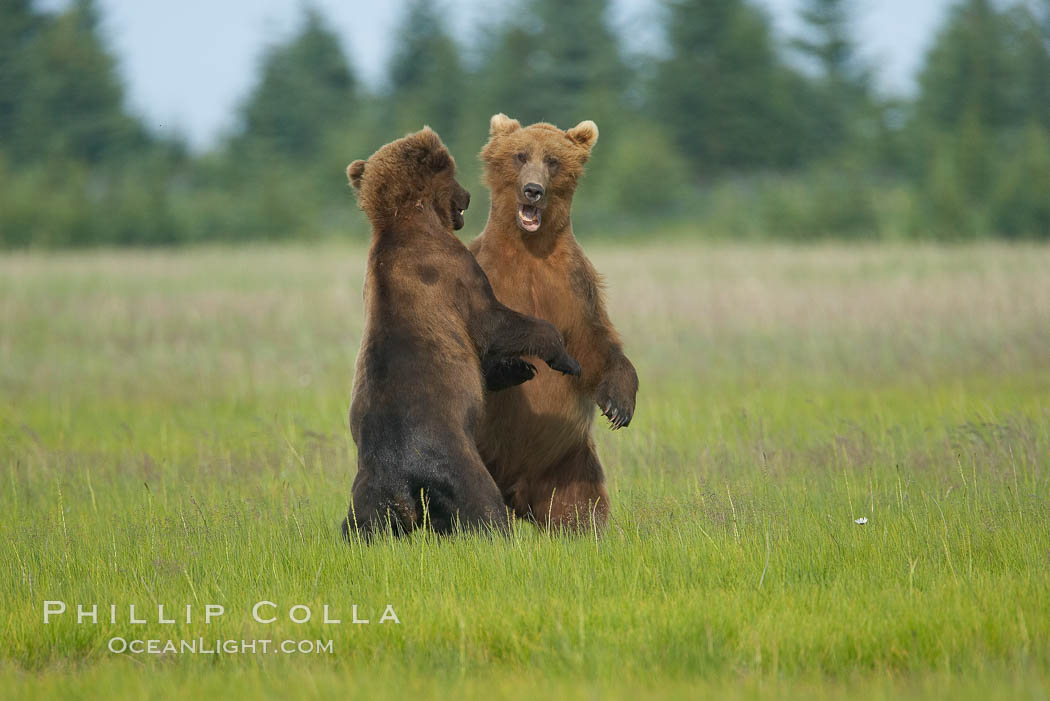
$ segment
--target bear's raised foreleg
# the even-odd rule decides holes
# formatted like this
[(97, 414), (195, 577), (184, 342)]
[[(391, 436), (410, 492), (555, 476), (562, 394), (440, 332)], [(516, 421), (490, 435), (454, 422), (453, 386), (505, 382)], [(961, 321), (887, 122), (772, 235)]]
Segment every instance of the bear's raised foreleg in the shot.
[[(506, 359), (527, 356), (539, 357), (552, 369), (566, 375), (580, 376), (581, 368), (577, 360), (568, 354), (561, 334), (552, 324), (544, 320), (518, 313), (502, 305), (498, 305), (488, 315), (485, 323), (488, 346), (482, 357), (487, 359), (487, 366), (482, 365), (488, 382), (488, 372), (492, 370), (494, 380), (503, 379), (516, 373), (523, 377), (527, 368), (513, 363), (505, 363)], [(500, 364), (504, 365), (503, 369), (498, 368)]]

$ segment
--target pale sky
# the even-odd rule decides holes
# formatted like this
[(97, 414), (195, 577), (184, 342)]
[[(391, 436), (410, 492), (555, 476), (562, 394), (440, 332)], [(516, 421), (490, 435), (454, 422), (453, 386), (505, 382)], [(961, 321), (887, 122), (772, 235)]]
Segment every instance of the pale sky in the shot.
[[(146, 118), (157, 133), (174, 132), (185, 134), (196, 148), (207, 148), (231, 125), (235, 108), (251, 88), (260, 54), (268, 44), (285, 38), (298, 26), (303, 0), (99, 0), (106, 39), (118, 57), (131, 108)], [(854, 0), (855, 32), (867, 60), (875, 68), (879, 87), (888, 92), (906, 92), (913, 88), (914, 75), (951, 0)], [(310, 0), (340, 37), (357, 76), (374, 86), (382, 81), (384, 65), (392, 47), (393, 33), (405, 5), (404, 0)], [(660, 34), (635, 31), (645, 18), (658, 16), (659, 0), (614, 0), (614, 21), (630, 51), (659, 53)], [(492, 20), (491, 8), (500, 4), (481, 0), (443, 0), (451, 30), (466, 44), (481, 23)], [(791, 36), (799, 30), (795, 14), (798, 0), (754, 0), (769, 9), (782, 36)], [(42, 7), (62, 6), (62, 0), (42, 0)]]

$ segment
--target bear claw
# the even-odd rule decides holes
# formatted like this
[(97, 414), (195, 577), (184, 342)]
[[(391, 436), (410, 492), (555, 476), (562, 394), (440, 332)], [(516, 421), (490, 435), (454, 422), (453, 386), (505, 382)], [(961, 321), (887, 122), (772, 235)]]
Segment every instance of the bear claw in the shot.
[(604, 404), (599, 405), (603, 415), (610, 421), (610, 426), (612, 430), (617, 430), (628, 426), (633, 418), (633, 411), (627, 408), (616, 406), (611, 401)]
[(565, 375), (576, 376), (580, 376), (582, 372), (582, 368), (577, 360), (571, 356), (567, 355), (548, 361), (548, 367)]

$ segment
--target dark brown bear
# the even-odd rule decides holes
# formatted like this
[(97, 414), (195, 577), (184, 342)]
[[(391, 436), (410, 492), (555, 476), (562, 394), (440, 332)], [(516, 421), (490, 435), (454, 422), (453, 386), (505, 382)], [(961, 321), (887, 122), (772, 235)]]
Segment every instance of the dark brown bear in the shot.
[(470, 195), (455, 179), (455, 163), (436, 133), (427, 128), (384, 146), (366, 161), (354, 161), (346, 172), (373, 227), (364, 290), (365, 326), (357, 363), (350, 412), (351, 431), (358, 448), (358, 472), (353, 483), (351, 507), (342, 528), (347, 536), (352, 526), (366, 536), (389, 526), (398, 534), (428, 523), (438, 532), (450, 532), (458, 522), (465, 528), (504, 527), (508, 518), (502, 496), (475, 450), (475, 429), (484, 407), (483, 360), (493, 389), (529, 380), (537, 370), (519, 356), (539, 356), (558, 372), (579, 375), (579, 364), (567, 354), (561, 336), (551, 323), (523, 316), (498, 303), (480, 266), (452, 231), (461, 228)]
[(519, 122), (500, 114), (491, 119), (489, 140), (481, 154), (493, 202), (486, 228), (470, 247), (502, 302), (519, 311), (551, 321), (563, 333), (568, 351), (582, 363), (582, 377), (564, 377), (541, 368), (533, 381), (486, 398), (486, 408), (478, 434), (478, 450), (509, 505), (519, 515), (549, 527), (582, 528), (605, 525), (609, 507), (603, 472), (591, 435), (595, 403), (616, 429), (630, 424), (639, 380), (605, 309), (600, 278), (574, 238), (570, 216), (573, 194), (598, 134), (596, 125), (588, 120), (565, 132), (545, 122), (522, 128)]

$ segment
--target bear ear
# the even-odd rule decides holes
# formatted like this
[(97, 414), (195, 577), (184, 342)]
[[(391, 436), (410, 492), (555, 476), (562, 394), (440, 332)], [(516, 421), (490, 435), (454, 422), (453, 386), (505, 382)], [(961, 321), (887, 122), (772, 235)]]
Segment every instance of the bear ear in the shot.
[(589, 151), (597, 141), (599, 133), (595, 122), (586, 119), (566, 132), (566, 136), (573, 142)]
[(435, 174), (443, 172), (454, 167), (453, 161), (451, 155), (443, 145), (438, 148), (430, 151), (426, 157), (425, 162), (430, 171)]
[(360, 189), (366, 164), (366, 161), (362, 160), (355, 160), (348, 166), (346, 171), (349, 182), (356, 189)]
[(439, 173), (454, 167), (453, 159), (438, 135), (429, 126), (425, 126), (416, 135), (421, 152), (419, 154), (419, 164), (433, 173)]
[(504, 135), (512, 133), (520, 129), (521, 125), (518, 120), (510, 118), (502, 112), (493, 116), (490, 121), (490, 136)]

